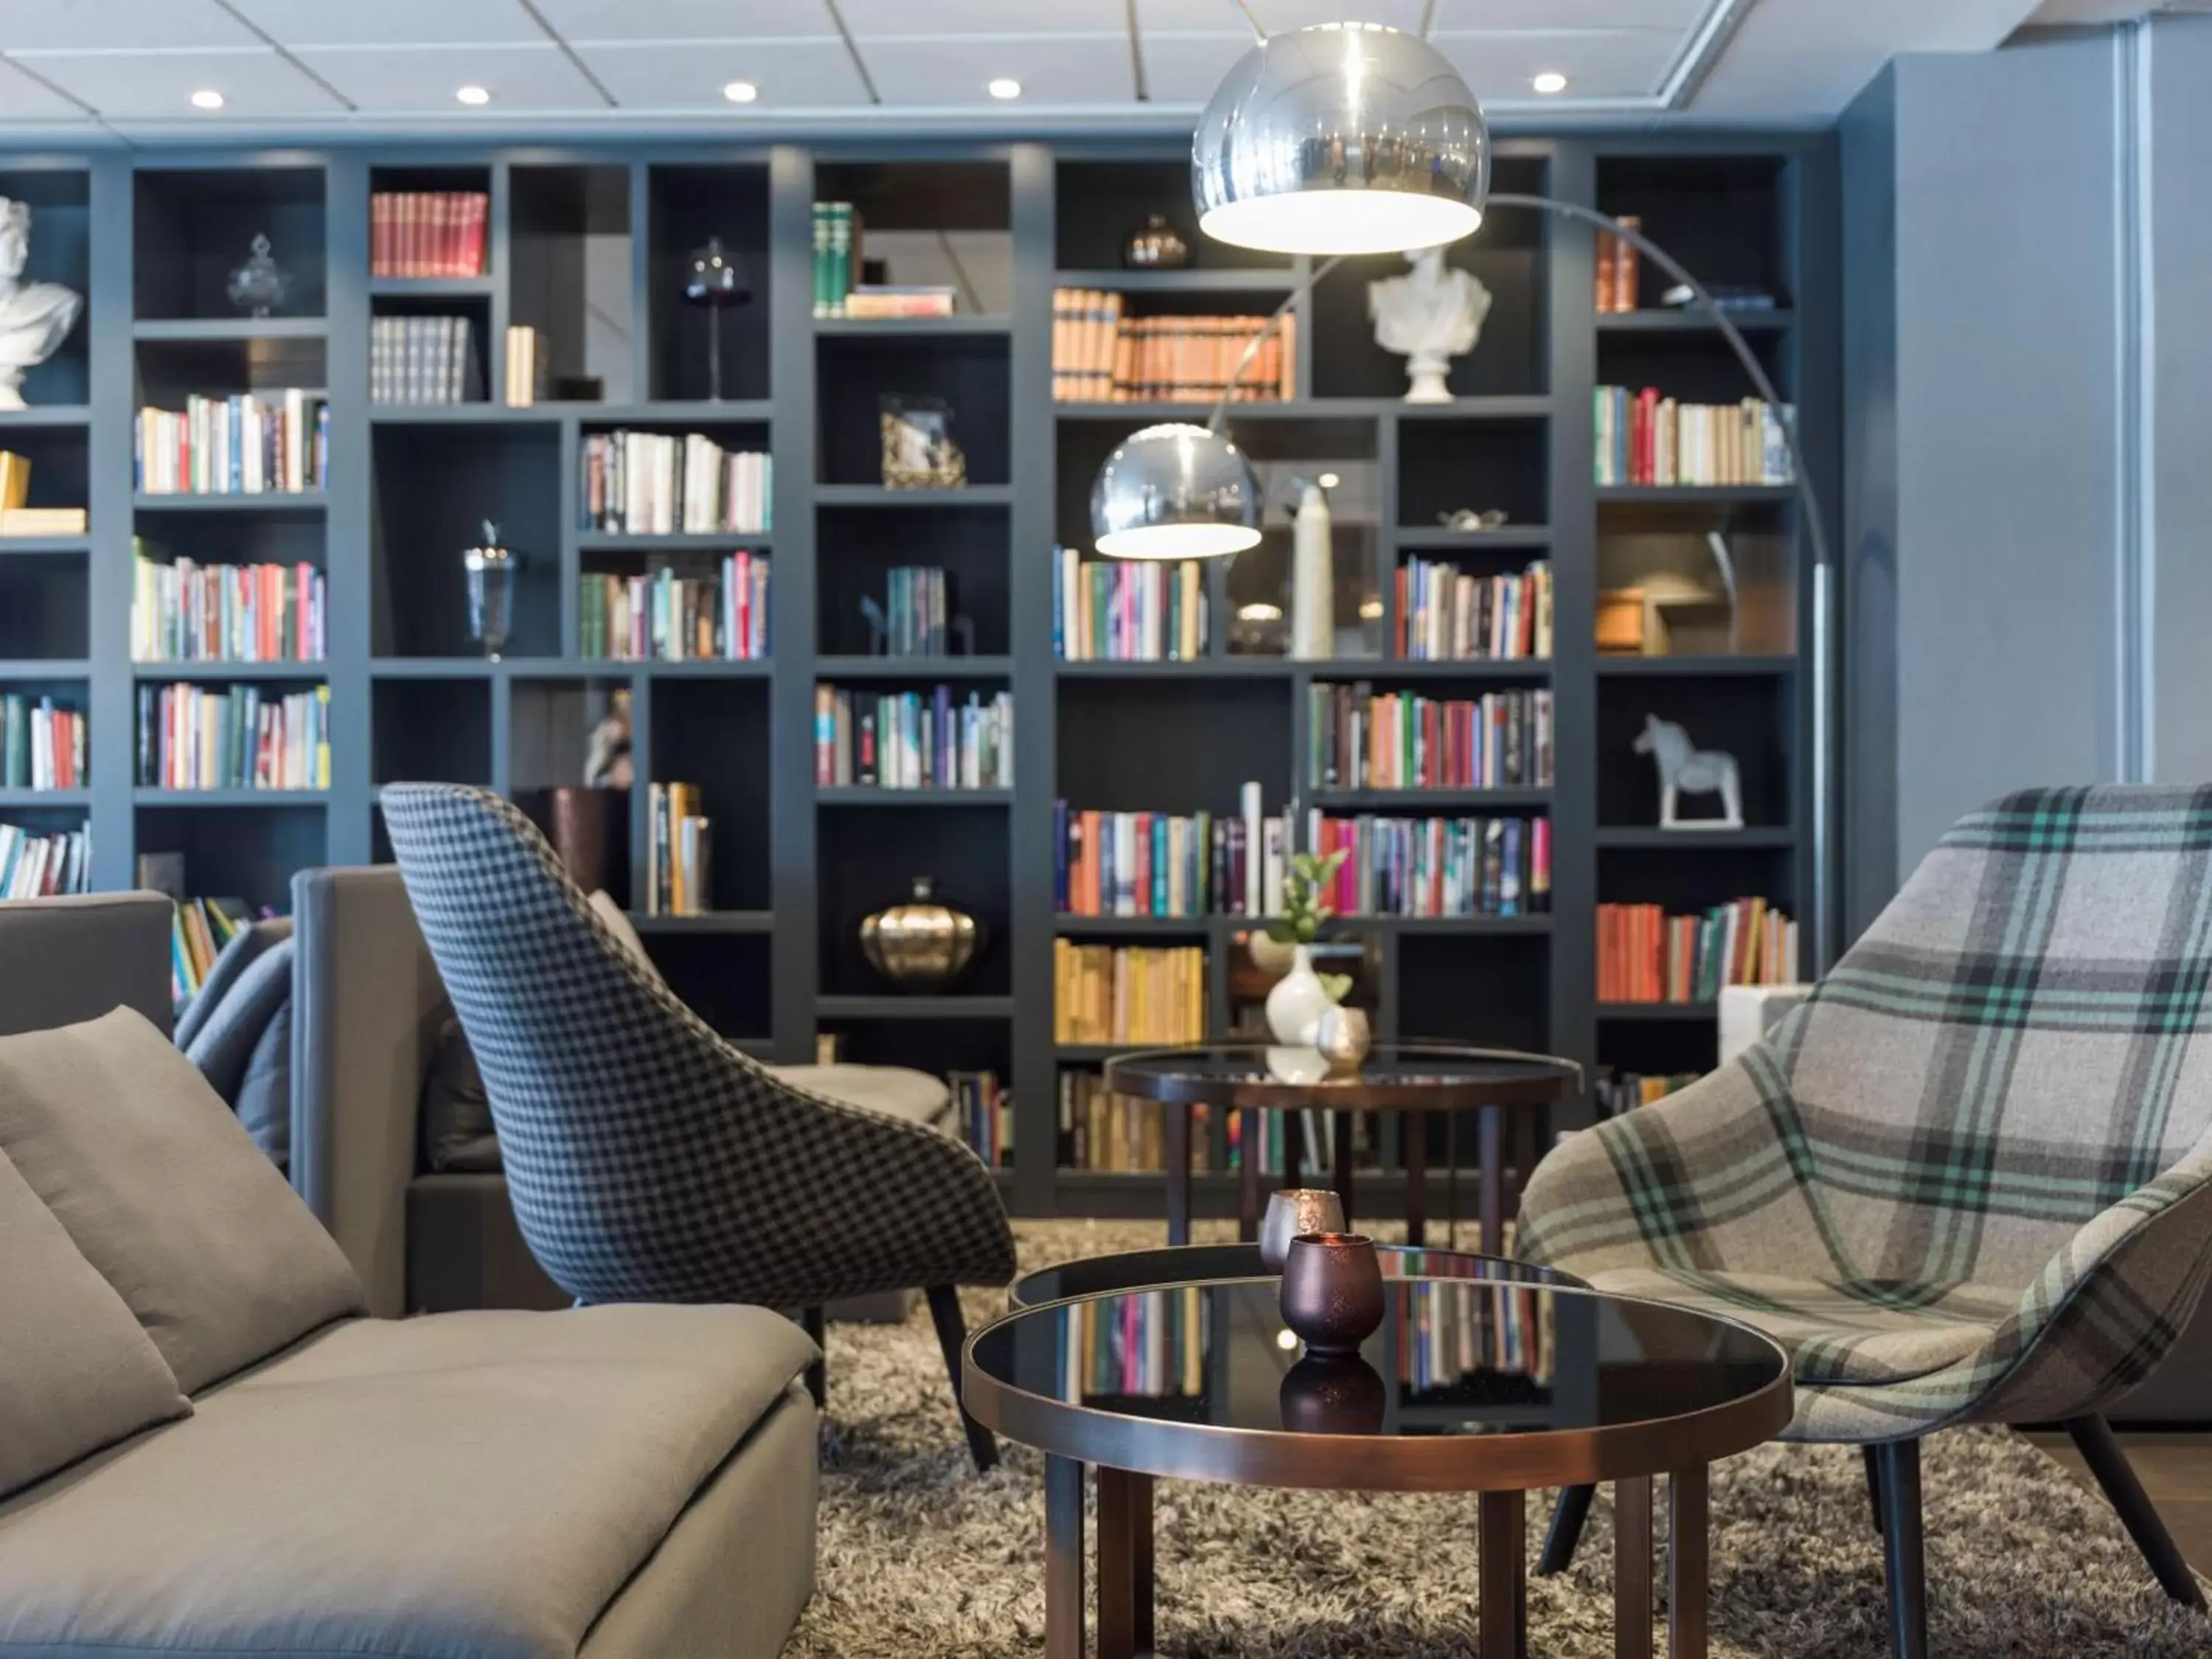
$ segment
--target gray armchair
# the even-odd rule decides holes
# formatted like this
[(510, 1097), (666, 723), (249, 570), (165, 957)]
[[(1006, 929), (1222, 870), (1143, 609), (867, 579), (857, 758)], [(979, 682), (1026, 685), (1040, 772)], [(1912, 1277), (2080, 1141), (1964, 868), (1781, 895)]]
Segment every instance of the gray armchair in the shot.
[[(385, 818), (417, 920), (484, 1076), (516, 1214), (532, 1252), (554, 1281), (580, 1301), (750, 1302), (817, 1312), (830, 1300), (919, 1285), (927, 1291), (956, 1389), (963, 1329), (954, 1285), (1006, 1284), (1015, 1267), (1011, 1231), (990, 1174), (969, 1150), (932, 1129), (810, 1093), (774, 1075), (720, 1037), (635, 960), (592, 909), (533, 823), (498, 796), (459, 786), (404, 784), (382, 792)], [(989, 1434), (969, 1419), (969, 1445), (980, 1468), (996, 1461)]]

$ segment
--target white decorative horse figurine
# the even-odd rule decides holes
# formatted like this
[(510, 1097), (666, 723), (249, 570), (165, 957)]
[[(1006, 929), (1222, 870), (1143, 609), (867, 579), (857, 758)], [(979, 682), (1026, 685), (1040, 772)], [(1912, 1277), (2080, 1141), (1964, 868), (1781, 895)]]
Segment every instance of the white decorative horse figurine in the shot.
[[(1723, 752), (1695, 750), (1683, 726), (1648, 714), (1644, 731), (1633, 742), (1635, 753), (1654, 755), (1660, 776), (1662, 830), (1742, 829), (1740, 770), (1735, 757)], [(1679, 793), (1720, 794), (1724, 813), (1719, 819), (1679, 820), (1676, 811)]]

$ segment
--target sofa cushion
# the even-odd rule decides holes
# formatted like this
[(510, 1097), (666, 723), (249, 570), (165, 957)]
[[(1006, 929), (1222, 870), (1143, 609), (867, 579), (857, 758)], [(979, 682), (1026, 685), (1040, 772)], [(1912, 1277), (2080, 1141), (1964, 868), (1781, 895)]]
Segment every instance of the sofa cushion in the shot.
[(458, 1019), (448, 1013), (443, 1018), (422, 1088), (421, 1112), (423, 1164), (435, 1173), (481, 1173), (499, 1171), (501, 1166), (497, 1135), (482, 1076)]
[(346, 1654), (425, 1659), (567, 1659), (699, 1490), (816, 1353), (792, 1322), (756, 1307), (614, 1306), (554, 1313), (475, 1312), (338, 1325), (198, 1401), (196, 1415), (116, 1455), (92, 1461), (0, 1508), (0, 1648), (59, 1656), (175, 1652), (293, 1659)]
[(948, 1127), (952, 1099), (951, 1090), (941, 1078), (907, 1067), (846, 1064), (770, 1066), (763, 1069), (795, 1087), (927, 1127)]
[(119, 1008), (93, 1022), (0, 1039), (0, 1146), (90, 1262), (114, 1286), (145, 1328), (187, 1395), (290, 1344), (322, 1324), (362, 1310), (362, 1290), (343, 1255), (196, 1069), (143, 1016)]
[(151, 1425), (190, 1413), (167, 1364), (122, 1299), (76, 1249), (67, 1233), (4, 1155), (0, 1155), (0, 1498)]
[(289, 1169), (291, 1095), (292, 1002), (289, 994), (270, 1018), (252, 1049), (232, 1104), (237, 1119), (254, 1142), (279, 1170)]

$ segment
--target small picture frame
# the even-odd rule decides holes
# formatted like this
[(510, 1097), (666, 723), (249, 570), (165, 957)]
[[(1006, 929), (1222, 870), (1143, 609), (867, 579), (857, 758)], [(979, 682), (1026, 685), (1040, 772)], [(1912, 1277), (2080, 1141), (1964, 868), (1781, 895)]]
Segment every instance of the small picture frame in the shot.
[(933, 397), (886, 395), (879, 400), (882, 483), (889, 489), (958, 488), (967, 483), (964, 456), (953, 435), (953, 416), (948, 403)]

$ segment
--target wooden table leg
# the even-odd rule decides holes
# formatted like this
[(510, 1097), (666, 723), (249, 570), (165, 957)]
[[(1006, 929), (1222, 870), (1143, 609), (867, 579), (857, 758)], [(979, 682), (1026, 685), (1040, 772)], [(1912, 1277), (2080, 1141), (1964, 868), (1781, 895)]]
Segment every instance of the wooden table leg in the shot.
[(1415, 1110), (1400, 1114), (1400, 1127), (1407, 1190), (1406, 1205), (1407, 1236), (1408, 1244), (1418, 1249), (1425, 1243), (1426, 1137), (1427, 1114)]
[(1167, 1241), (1170, 1248), (1189, 1243), (1191, 1177), (1190, 1158), (1191, 1107), (1188, 1103), (1170, 1103), (1162, 1107), (1165, 1115), (1164, 1154), (1166, 1169)]
[(1709, 1575), (1708, 1468), (1698, 1464), (1669, 1474), (1668, 1567), (1669, 1659), (1705, 1659), (1708, 1646), (1707, 1604)]
[(1332, 1159), (1334, 1188), (1339, 1195), (1347, 1230), (1355, 1231), (1355, 1185), (1354, 1114), (1341, 1111), (1333, 1114), (1332, 1137)]
[(1479, 1109), (1479, 1183), (1480, 1251), (1486, 1255), (1499, 1255), (1503, 1249), (1503, 1162), (1501, 1108), (1488, 1105)]
[(1101, 1467), (1097, 1470), (1098, 1659), (1135, 1659), (1150, 1655), (1153, 1647), (1153, 1477)]
[(1614, 1508), (1615, 1659), (1652, 1659), (1653, 1523), (1653, 1490), (1650, 1477), (1617, 1480), (1613, 1486)]
[(1257, 1239), (1261, 1211), (1260, 1146), (1265, 1133), (1266, 1113), (1249, 1107), (1239, 1112), (1239, 1241), (1249, 1243)]
[(1084, 1466), (1079, 1461), (1048, 1455), (1044, 1476), (1047, 1540), (1045, 1630), (1047, 1659), (1085, 1659)]
[(1481, 1659), (1526, 1659), (1525, 1529), (1526, 1493), (1516, 1492), (1481, 1492), (1479, 1502), (1479, 1621)]

